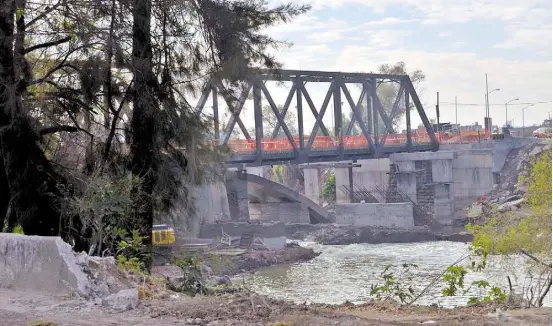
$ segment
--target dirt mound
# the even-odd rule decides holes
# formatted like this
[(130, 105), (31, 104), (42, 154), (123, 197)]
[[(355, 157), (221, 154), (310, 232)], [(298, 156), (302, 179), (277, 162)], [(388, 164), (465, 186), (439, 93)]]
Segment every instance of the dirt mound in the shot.
[(479, 224), (486, 222), (494, 211), (503, 212), (516, 212), (516, 216), (522, 217), (528, 213), (529, 209), (524, 203), (524, 198), (526, 191), (525, 185), (519, 183), (520, 176), (528, 176), (531, 162), (538, 156), (542, 155), (551, 150), (551, 142), (540, 142), (513, 149), (509, 152), (499, 177), (499, 183), (495, 185), (492, 191), (485, 195), (480, 199), (469, 209), (468, 216), (472, 220), (471, 222)]
[(551, 149), (551, 142), (547, 143), (539, 143), (527, 145), (522, 147), (513, 149), (508, 155), (504, 166), (500, 173), (499, 184), (490, 192), (489, 196), (500, 200), (504, 197), (517, 194), (518, 195), (523, 195), (525, 191), (524, 187), (518, 185), (518, 181), (520, 176), (528, 175), (528, 169), (532, 160), (536, 155), (540, 155), (546, 151)]

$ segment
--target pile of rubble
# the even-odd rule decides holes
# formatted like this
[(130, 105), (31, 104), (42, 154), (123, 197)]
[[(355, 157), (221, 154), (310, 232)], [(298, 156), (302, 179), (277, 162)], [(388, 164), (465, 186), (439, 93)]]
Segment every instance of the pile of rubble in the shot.
[(79, 298), (89, 304), (102, 306), (120, 311), (136, 308), (140, 297), (159, 297), (165, 294), (164, 281), (151, 276), (143, 275), (133, 271), (127, 271), (118, 267), (113, 257), (95, 257), (89, 256), (85, 253), (76, 253), (72, 250), (71, 246), (58, 237), (27, 236), (16, 234), (0, 233), (0, 288), (7, 288), (18, 291), (66, 297), (70, 296)]
[(520, 176), (528, 176), (530, 164), (535, 157), (551, 149), (551, 142), (546, 143), (535, 143), (511, 150), (500, 173), (499, 182), (493, 186), (493, 190), (478, 200), (469, 210), (468, 217), (478, 221), (479, 219), (489, 217), (494, 210), (502, 213), (512, 211), (519, 211), (524, 208), (524, 196), (526, 192), (526, 188), (524, 184), (519, 183)]

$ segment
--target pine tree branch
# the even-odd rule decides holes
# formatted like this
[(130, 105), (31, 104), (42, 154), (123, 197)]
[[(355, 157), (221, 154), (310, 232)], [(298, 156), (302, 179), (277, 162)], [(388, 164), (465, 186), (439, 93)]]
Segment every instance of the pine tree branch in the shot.
[(57, 40), (39, 44), (32, 46), (28, 48), (24, 49), (24, 53), (27, 54), (31, 52), (42, 48), (46, 48), (58, 45), (69, 42), (72, 38), (72, 36), (67, 36), (67, 37)]
[(47, 127), (40, 130), (39, 131), (39, 135), (42, 136), (59, 132), (76, 132), (80, 130), (80, 128), (72, 126), (66, 125), (57, 125), (59, 126)]

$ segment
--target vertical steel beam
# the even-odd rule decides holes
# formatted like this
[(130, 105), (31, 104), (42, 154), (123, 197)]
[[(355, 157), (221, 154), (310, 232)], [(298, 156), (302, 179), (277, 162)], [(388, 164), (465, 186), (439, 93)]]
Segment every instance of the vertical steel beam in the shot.
[(212, 85), (213, 108), (213, 112), (215, 137), (218, 140), (220, 138), (219, 131), (219, 120), (218, 99), (218, 92), (216, 87)]
[(354, 190), (353, 171), (353, 167), (351, 164), (348, 168), (348, 173), (349, 189), (350, 199), (350, 203), (353, 203), (354, 201)]
[(336, 77), (334, 85), (333, 94), (334, 112), (335, 122), (335, 128), (334, 132), (336, 137), (338, 138), (339, 144), (339, 148), (340, 158), (343, 159), (344, 151), (344, 147), (342, 127), (342, 115), (341, 92), (341, 86), (344, 80), (340, 77)]
[(373, 126), (374, 142), (377, 149), (377, 152), (380, 145), (379, 137), (378, 118), (378, 109), (377, 111), (378, 103), (377, 87), (376, 79), (372, 78), (374, 79), (371, 79), (371, 90), (373, 118)]
[(363, 83), (362, 85), (366, 98), (367, 120), (367, 128), (369, 135), (372, 135), (373, 127), (372, 122), (371, 111), (372, 113), (371, 106), (371, 97), (370, 88), (368, 88), (368, 84), (367, 83)]
[(263, 128), (262, 113), (261, 90), (257, 81), (254, 81), (253, 88), (254, 113), (255, 125), (255, 139), (256, 145), (257, 161), (260, 162), (262, 158), (262, 148)]
[[(302, 95), (300, 87), (296, 88), (297, 110), (298, 135), (299, 137), (299, 148), (302, 149), (304, 148), (304, 141), (303, 120), (303, 116)], [(297, 77), (295, 83), (297, 84), (304, 83), (301, 79), (301, 77)]]
[(408, 152), (412, 152), (412, 128), (411, 123), (410, 106), (409, 89), (405, 87), (404, 83), (406, 82), (402, 81), (402, 85), (404, 90), (405, 96), (404, 102), (406, 111), (406, 121), (407, 143), (407, 148)]

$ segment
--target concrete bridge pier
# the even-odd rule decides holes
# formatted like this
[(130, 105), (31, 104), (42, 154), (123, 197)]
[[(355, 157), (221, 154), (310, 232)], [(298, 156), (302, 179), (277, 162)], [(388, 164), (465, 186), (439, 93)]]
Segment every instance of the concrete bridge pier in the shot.
[(324, 201), (323, 196), (322, 198), (323, 183), (321, 179), (321, 168), (312, 168), (308, 166), (304, 168), (304, 182), (305, 196), (307, 197), (317, 204), (322, 205)]
[(232, 221), (250, 221), (249, 212), (249, 207), (248, 184), (245, 170), (235, 170), (233, 171), (228, 171), (225, 175), (228, 200), (230, 215)]
[[(383, 158), (377, 159), (358, 160), (356, 164), (361, 166), (347, 167), (335, 167), (336, 183), (336, 200), (338, 204), (345, 203), (351, 203), (351, 198), (345, 190), (344, 192), (344, 187), (350, 188), (353, 186), (355, 191), (355, 185), (365, 188), (369, 190), (375, 186), (382, 186), (387, 187), (388, 183), (390, 167), (390, 162), (388, 158)], [(385, 198), (376, 198), (382, 201), (383, 202)]]

